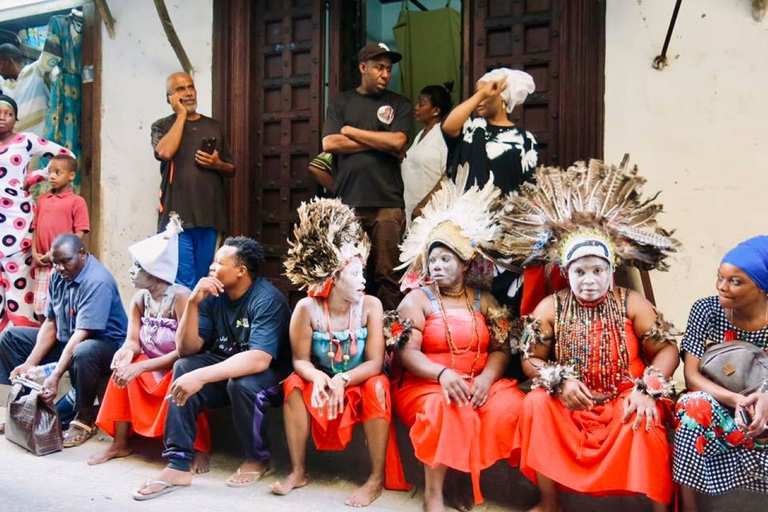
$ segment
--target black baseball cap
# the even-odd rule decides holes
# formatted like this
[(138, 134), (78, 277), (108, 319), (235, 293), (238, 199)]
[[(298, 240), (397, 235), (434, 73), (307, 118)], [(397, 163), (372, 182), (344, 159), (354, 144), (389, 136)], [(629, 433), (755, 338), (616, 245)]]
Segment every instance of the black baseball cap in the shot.
[(393, 64), (398, 62), (403, 59), (401, 54), (390, 50), (384, 43), (378, 42), (370, 42), (360, 50), (358, 54), (358, 62), (364, 62), (382, 56), (389, 56)]

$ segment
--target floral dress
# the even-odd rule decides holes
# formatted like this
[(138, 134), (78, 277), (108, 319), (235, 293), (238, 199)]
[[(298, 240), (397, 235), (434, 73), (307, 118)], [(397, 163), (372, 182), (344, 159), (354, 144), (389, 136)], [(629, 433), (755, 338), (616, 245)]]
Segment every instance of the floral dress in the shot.
[[(42, 157), (49, 158), (59, 154), (74, 156), (68, 149), (29, 133), (15, 133), (9, 143), (0, 146), (0, 274), (2, 278), (2, 287), (0, 287), (0, 332), (9, 322), (15, 325), (27, 326), (38, 325), (33, 320), (34, 283), (30, 276), (32, 243), (30, 230), (33, 214), (33, 200), (29, 193), (23, 189), (24, 182), (28, 179), (28, 164), (33, 157)], [(34, 173), (38, 177), (48, 174), (42, 170)]]
[[(674, 444), (673, 477), (676, 482), (707, 494), (721, 494), (736, 489), (743, 489), (757, 492), (768, 493), (768, 452), (765, 445), (746, 438), (736, 424), (732, 411), (718, 402), (708, 393), (698, 391), (687, 394), (680, 398), (676, 410), (679, 425), (676, 431)], [(730, 324), (717, 296), (699, 299), (692, 307), (681, 351), (701, 359), (705, 351), (705, 342), (710, 339), (720, 343), (736, 340), (747, 341), (763, 348), (768, 348), (768, 327), (755, 331), (743, 331)]]

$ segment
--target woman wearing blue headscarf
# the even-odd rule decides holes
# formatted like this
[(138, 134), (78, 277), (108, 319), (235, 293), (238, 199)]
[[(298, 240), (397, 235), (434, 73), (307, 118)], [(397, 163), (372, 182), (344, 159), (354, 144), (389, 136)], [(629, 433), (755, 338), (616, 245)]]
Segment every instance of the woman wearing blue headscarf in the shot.
[[(727, 253), (719, 266), (716, 284), (718, 295), (698, 300), (692, 307), (681, 350), (687, 387), (691, 392), (680, 398), (675, 412), (680, 422), (675, 435), (673, 470), (674, 480), (680, 484), (684, 512), (696, 512), (696, 493), (721, 494), (738, 488), (768, 494), (768, 391), (768, 381), (757, 391), (745, 396), (721, 387), (700, 372), (700, 362), (707, 345), (737, 340), (746, 341), (768, 350), (768, 236), (757, 236), (742, 243)], [(741, 419), (741, 410), (748, 412), (748, 424)]]

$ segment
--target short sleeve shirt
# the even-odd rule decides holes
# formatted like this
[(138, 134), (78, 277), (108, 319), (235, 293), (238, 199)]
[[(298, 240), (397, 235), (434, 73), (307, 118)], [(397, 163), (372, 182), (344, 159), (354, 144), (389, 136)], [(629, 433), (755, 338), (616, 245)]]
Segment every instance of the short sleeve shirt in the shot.
[(731, 324), (726, 315), (725, 311), (722, 307), (717, 296), (712, 296), (697, 300), (691, 308), (688, 322), (681, 346), (681, 356), (687, 352), (700, 359), (704, 356), (708, 340), (717, 343), (736, 340), (746, 341), (762, 348), (768, 348), (768, 326), (756, 331), (746, 331), (739, 329)]
[(46, 316), (56, 322), (57, 332), (57, 340), (61, 343), (68, 342), (74, 331), (80, 329), (90, 331), (90, 337), (98, 339), (109, 339), (121, 345), (125, 339), (127, 328), (127, 317), (120, 298), (117, 285), (112, 275), (95, 257), (89, 254), (86, 263), (75, 279), (70, 282), (65, 282), (56, 271), (51, 273), (49, 292), (49, 300)]
[(199, 304), (199, 336), (205, 340), (205, 350), (226, 357), (249, 350), (261, 350), (272, 356), (273, 360), (271, 366), (281, 377), (290, 374), (292, 364), (288, 331), (291, 313), (287, 300), (276, 288), (263, 278), (258, 278), (243, 296), (231, 302), (225, 293), (217, 297), (209, 296)]
[(72, 234), (78, 231), (90, 232), (90, 224), (88, 210), (85, 200), (81, 196), (76, 195), (70, 187), (57, 195), (51, 192), (43, 194), (38, 200), (36, 214), (32, 223), (32, 228), (36, 233), (37, 251), (41, 254), (47, 253), (56, 237), (62, 234), (68, 233)]
[(458, 167), (469, 163), (470, 174), (466, 187), (476, 184), (481, 187), (488, 181), (491, 171), (494, 176), (494, 183), (505, 194), (516, 190), (526, 181), (533, 180), (533, 172), (538, 164), (538, 154), (536, 140), (532, 134), (515, 126), (497, 126), (489, 124), (483, 117), (467, 119), (459, 136), (455, 138), (444, 135), (449, 152), (447, 173), (450, 178), (455, 179)]
[[(346, 204), (353, 207), (381, 207), (404, 208), (403, 185), (399, 160), (394, 156), (378, 151), (370, 150), (347, 155), (334, 155), (336, 194)], [(380, 132), (402, 132), (408, 137), (411, 131), (413, 110), (410, 103), (405, 97), (387, 90), (379, 95), (363, 95), (353, 89), (341, 93), (329, 106), (323, 129), (323, 137), (340, 133), (342, 126), (350, 126), (364, 130)]]
[[(206, 116), (201, 116), (198, 120), (185, 122), (180, 144), (173, 158), (169, 161), (161, 161), (160, 168), (161, 176), (159, 218), (158, 229), (163, 229), (167, 223), (169, 213), (173, 211), (179, 214), (185, 228), (202, 227), (211, 228), (221, 231), (227, 231), (229, 225), (226, 189), (226, 179), (219, 173), (199, 166), (194, 159), (205, 138), (215, 138), (220, 159), (229, 163), (233, 162), (230, 151), (222, 132), (219, 122)], [(153, 123), (151, 133), (153, 150), (168, 132), (177, 118), (174, 114)], [(155, 158), (160, 160), (156, 152)]]

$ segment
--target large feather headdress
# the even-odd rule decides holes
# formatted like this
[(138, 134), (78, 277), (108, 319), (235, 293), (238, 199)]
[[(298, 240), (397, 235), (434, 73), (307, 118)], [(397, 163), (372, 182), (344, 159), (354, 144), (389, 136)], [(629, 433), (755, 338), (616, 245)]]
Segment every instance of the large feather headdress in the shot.
[(577, 251), (590, 244), (595, 255), (607, 249), (610, 254), (607, 258), (614, 265), (622, 263), (647, 270), (653, 269), (666, 270), (669, 265), (663, 260), (680, 248), (680, 243), (657, 224), (656, 217), (662, 210), (662, 205), (656, 202), (657, 194), (643, 200), (640, 190), (647, 180), (638, 174), (637, 166), (627, 169), (628, 154), (619, 167), (606, 164), (598, 160), (590, 160), (588, 165), (580, 161), (565, 170), (555, 167), (541, 167), (536, 170), (534, 183), (526, 183), (507, 197), (500, 219), (503, 229), (500, 249), (518, 265), (526, 266), (532, 263), (555, 262), (564, 266), (578, 257)]
[(310, 295), (324, 288), (332, 277), (343, 269), (352, 258), (359, 257), (365, 263), (368, 257), (370, 246), (369, 238), (357, 220), (353, 209), (343, 204), (339, 199), (314, 198), (308, 203), (302, 203), (298, 209), (299, 222), (293, 229), (293, 241), (289, 240), (289, 248), (284, 262), (285, 274), (294, 285), (298, 285), (302, 289), (308, 286)]
[(502, 192), (493, 184), (493, 174), (482, 188), (474, 185), (465, 190), (469, 167), (465, 165), (458, 168), (455, 182), (445, 177), (440, 188), (436, 191), (429, 202), (423, 209), (421, 216), (414, 220), (401, 246), (400, 265), (398, 269), (409, 267), (403, 279), (405, 283), (422, 282), (427, 278), (428, 267), (427, 262), (429, 250), (434, 243), (439, 242), (449, 247), (463, 260), (469, 262), (478, 255), (493, 258), (496, 254), (495, 246), (500, 230), (498, 219), (501, 203), (497, 201)]

